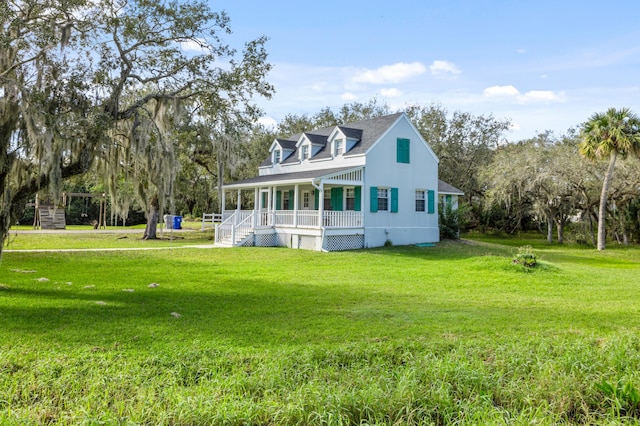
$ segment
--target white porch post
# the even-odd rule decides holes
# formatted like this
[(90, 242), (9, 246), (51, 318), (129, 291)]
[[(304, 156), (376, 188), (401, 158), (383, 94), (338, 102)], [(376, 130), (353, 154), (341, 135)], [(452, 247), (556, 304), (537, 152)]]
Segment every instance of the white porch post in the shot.
[(259, 201), (260, 203), (259, 196), (259, 189), (257, 186), (254, 190), (254, 211), (259, 211), (259, 206), (260, 208)]
[(221, 197), (221, 210), (220, 212), (222, 220), (224, 220), (224, 213), (226, 201), (225, 198), (226, 191), (223, 188), (220, 195)]
[(272, 225), (274, 226), (276, 225), (277, 205), (277, 186), (273, 186), (273, 191), (272, 200), (273, 204), (272, 209)]
[(273, 203), (272, 202), (272, 187), (268, 187), (267, 200), (267, 207), (266, 205), (267, 211), (267, 223), (264, 225), (271, 225), (271, 218), (272, 214), (271, 212)]
[(241, 191), (242, 190), (238, 189), (237, 200), (237, 205), (236, 210), (239, 211), (241, 210)]
[(255, 228), (256, 227), (258, 222), (257, 222), (260, 209), (260, 194), (259, 187), (254, 188), (254, 205), (253, 228)]
[(298, 220), (298, 198), (299, 184), (295, 184), (294, 189), (294, 201), (293, 199), (294, 206), (294, 211), (293, 226), (297, 228)]
[(321, 181), (319, 186), (318, 203), (318, 210), (319, 214), (318, 221), (319, 227), (323, 227), (324, 202), (324, 189), (323, 182)]

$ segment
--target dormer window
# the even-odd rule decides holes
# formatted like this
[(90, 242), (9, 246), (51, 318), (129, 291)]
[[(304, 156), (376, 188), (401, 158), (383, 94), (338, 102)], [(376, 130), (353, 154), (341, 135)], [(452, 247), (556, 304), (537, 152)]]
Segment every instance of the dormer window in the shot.
[(305, 159), (309, 158), (309, 146), (307, 145), (302, 145), (301, 150), (301, 160), (305, 160)]
[(273, 159), (274, 164), (276, 164), (280, 163), (281, 159), (281, 152), (279, 149), (275, 149), (277, 150), (274, 150), (274, 161)]
[(334, 142), (334, 151), (333, 155), (336, 156), (342, 154), (343, 139), (336, 139)]

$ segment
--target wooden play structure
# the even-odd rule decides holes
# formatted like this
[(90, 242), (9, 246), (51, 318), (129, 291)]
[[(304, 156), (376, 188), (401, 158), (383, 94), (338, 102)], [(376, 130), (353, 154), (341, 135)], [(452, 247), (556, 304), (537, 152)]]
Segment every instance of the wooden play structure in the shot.
[(98, 219), (94, 221), (94, 229), (106, 229), (106, 193), (97, 194), (89, 193), (74, 193), (64, 192), (62, 199), (62, 207), (50, 205), (41, 204), (37, 194), (33, 205), (35, 209), (33, 228), (46, 230), (51, 229), (66, 229), (66, 217), (65, 213), (66, 207), (71, 201), (72, 197), (79, 197), (85, 199), (85, 208), (82, 214), (86, 218), (88, 205), (88, 200), (92, 198), (99, 198), (100, 205), (99, 208), (99, 215)]

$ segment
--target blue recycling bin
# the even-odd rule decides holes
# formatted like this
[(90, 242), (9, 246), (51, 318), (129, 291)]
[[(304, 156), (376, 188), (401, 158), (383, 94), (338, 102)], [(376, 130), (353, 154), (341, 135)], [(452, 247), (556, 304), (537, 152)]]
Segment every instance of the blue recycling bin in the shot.
[(173, 229), (181, 229), (182, 216), (174, 216), (173, 219)]

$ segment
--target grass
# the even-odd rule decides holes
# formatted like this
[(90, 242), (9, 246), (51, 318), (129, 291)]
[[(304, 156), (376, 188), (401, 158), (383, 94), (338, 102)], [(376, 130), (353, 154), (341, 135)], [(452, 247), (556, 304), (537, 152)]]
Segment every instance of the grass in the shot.
[(184, 225), (182, 230), (165, 230), (159, 227), (157, 233), (159, 240), (147, 241), (141, 240), (145, 230), (143, 226), (124, 227), (108, 227), (106, 232), (102, 231), (95, 231), (89, 226), (67, 226), (67, 232), (59, 233), (31, 232), (33, 228), (25, 226), (14, 227), (10, 230), (5, 249), (10, 250), (75, 249), (136, 248), (173, 247), (198, 244), (213, 244), (213, 231), (210, 226), (202, 233), (200, 229), (200, 223), (189, 222)]
[[(637, 294), (640, 248), (613, 248), (602, 253), (583, 248), (548, 245), (526, 239), (509, 240), (478, 236), (470, 243), (443, 242), (434, 247), (397, 247), (338, 253), (321, 253), (284, 249), (169, 249), (159, 251), (54, 253), (5, 253), (0, 268), (0, 423), (75, 424), (478, 424), (637, 423), (639, 408), (633, 392), (640, 386), (640, 311)], [(540, 264), (529, 272), (510, 261), (518, 246), (531, 244)], [(80, 243), (25, 235), (38, 241), (23, 244), (51, 248)]]

